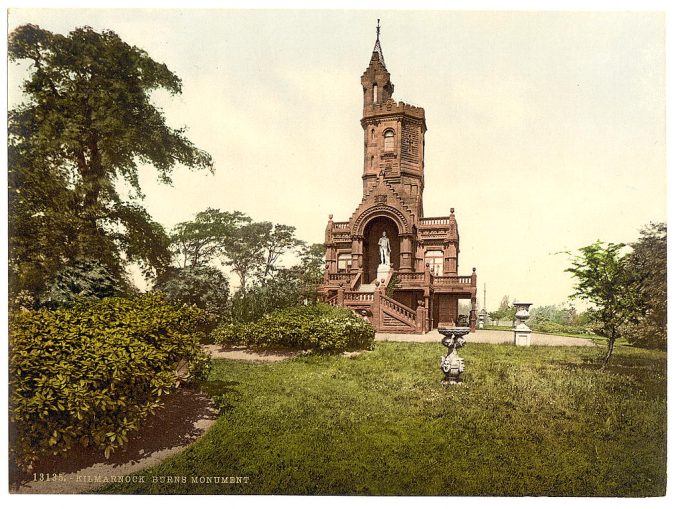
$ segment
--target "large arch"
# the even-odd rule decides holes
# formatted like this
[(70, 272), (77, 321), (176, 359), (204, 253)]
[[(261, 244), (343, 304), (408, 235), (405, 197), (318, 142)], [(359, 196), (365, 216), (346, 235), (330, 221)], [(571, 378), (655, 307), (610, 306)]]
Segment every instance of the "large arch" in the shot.
[(363, 283), (369, 283), (375, 280), (377, 276), (377, 270), (380, 263), (379, 249), (378, 242), (384, 232), (389, 240), (391, 249), (390, 258), (391, 266), (396, 269), (399, 263), (399, 229), (397, 224), (393, 219), (388, 216), (382, 215), (376, 215), (366, 222), (362, 233), (363, 241)]
[(388, 205), (380, 205), (371, 207), (361, 212), (354, 221), (351, 232), (352, 236), (363, 236), (367, 224), (376, 217), (388, 217), (397, 225), (399, 234), (402, 235), (412, 233), (412, 229), (405, 215), (397, 209)]

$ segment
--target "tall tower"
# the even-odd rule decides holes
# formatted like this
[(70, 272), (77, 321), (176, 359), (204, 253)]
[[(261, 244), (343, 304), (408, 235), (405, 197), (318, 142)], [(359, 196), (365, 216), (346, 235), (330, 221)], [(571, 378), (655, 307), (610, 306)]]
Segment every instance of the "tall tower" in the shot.
[(422, 196), (424, 185), (424, 136), (426, 129), (424, 109), (406, 104), (402, 102), (397, 103), (391, 98), (395, 88), (390, 79), (390, 74), (386, 67), (379, 38), (380, 28), (378, 21), (376, 41), (369, 64), (361, 78), (363, 93), (363, 116), (361, 123), (364, 130), (364, 156), (363, 191), (365, 196), (380, 175), (396, 190), (404, 202), (421, 217), (423, 216)]
[[(363, 93), (363, 112), (361, 120), (364, 136), (363, 196), (347, 221), (336, 221), (330, 214), (325, 231), (325, 263), (324, 282), (318, 289), (328, 303), (351, 309), (368, 319), (379, 332), (424, 333), (441, 324), (457, 323), (459, 299), (470, 299), (472, 309), (468, 320), (473, 331), (476, 324), (476, 270), (468, 276), (458, 274), (459, 237), (458, 224), (452, 207), (448, 216), (423, 217), (424, 159), (424, 138), (426, 126), (424, 109), (393, 100), (394, 87), (385, 63), (380, 40), (380, 28), (378, 19), (377, 36), (369, 64), (361, 78)], [(385, 246), (384, 236), (391, 247), (387, 256), (378, 248)], [(388, 295), (387, 288), (392, 288), (392, 294)]]

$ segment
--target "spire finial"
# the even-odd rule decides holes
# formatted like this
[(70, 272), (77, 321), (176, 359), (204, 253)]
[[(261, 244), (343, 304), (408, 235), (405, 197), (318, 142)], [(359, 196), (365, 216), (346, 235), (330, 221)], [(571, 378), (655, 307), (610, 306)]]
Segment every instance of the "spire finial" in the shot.
[(386, 65), (385, 64), (379, 39), (380, 31), (380, 19), (377, 19), (376, 34), (377, 32), (376, 42), (374, 47), (373, 52), (377, 52), (380, 62), (384, 67)]

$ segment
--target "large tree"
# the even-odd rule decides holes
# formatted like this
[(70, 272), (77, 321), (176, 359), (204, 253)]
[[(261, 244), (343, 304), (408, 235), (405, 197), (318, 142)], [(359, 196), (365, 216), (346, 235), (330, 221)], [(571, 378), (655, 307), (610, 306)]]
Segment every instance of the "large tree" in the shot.
[(605, 244), (599, 241), (591, 245), (581, 248), (579, 254), (571, 256), (571, 266), (565, 270), (571, 273), (575, 280), (575, 293), (571, 296), (581, 298), (591, 304), (589, 311), (595, 322), (594, 330), (608, 339), (607, 352), (603, 360), (603, 367), (607, 365), (612, 355), (615, 341), (621, 337), (622, 328), (634, 317), (637, 311), (637, 297), (638, 287), (629, 267), (630, 255), (621, 253), (626, 244)]
[(629, 267), (631, 271), (631, 276), (637, 283), (637, 298), (638, 315), (623, 329), (624, 336), (633, 344), (637, 346), (658, 348), (665, 349), (667, 345), (667, 227), (665, 223), (652, 223), (640, 230), (640, 238), (630, 246), (634, 249), (630, 255)]
[(223, 264), (229, 267), (238, 275), (240, 282), (240, 288), (245, 288), (249, 282), (255, 282), (262, 285), (276, 273), (280, 268), (279, 262), (282, 255), (295, 252), (304, 244), (295, 238), (295, 227), (272, 223), (268, 221), (260, 222), (250, 222), (246, 221), (237, 228), (232, 236), (224, 238), (221, 249)]
[[(82, 259), (94, 259), (105, 265), (116, 277), (123, 277), (125, 264), (134, 260), (150, 271), (169, 264), (168, 238), (160, 225), (153, 222), (139, 202), (143, 197), (138, 178), (138, 164), (149, 164), (156, 168), (160, 180), (168, 184), (176, 164), (213, 170), (211, 156), (197, 148), (185, 137), (184, 130), (167, 127), (163, 112), (151, 103), (150, 94), (161, 88), (173, 95), (181, 92), (181, 80), (164, 65), (155, 61), (143, 50), (127, 44), (111, 31), (97, 32), (88, 27), (78, 28), (66, 35), (55, 34), (34, 25), (24, 25), (9, 35), (8, 51), (10, 62), (27, 61), (31, 73), (23, 85), (25, 102), (8, 113), (10, 281), (11, 290), (27, 289), (37, 293), (61, 267)], [(118, 192), (124, 182), (132, 191), (131, 201), (124, 200)]]
[(215, 261), (222, 255), (225, 244), (238, 236), (239, 228), (252, 222), (250, 218), (239, 211), (229, 212), (224, 212), (218, 209), (209, 208), (204, 211), (197, 213), (194, 219), (177, 224), (173, 229), (171, 235), (171, 247), (177, 263), (181, 267), (186, 268), (203, 266)]

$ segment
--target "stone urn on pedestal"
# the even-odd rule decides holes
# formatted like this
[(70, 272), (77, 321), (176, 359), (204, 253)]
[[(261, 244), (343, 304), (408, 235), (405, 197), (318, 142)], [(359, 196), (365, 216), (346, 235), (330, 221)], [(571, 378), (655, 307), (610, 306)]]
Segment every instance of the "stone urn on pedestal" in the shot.
[(514, 340), (513, 342), (515, 346), (530, 346), (531, 332), (533, 331), (527, 326), (526, 322), (530, 317), (529, 308), (533, 303), (528, 303), (514, 302), (513, 304), (516, 308), (515, 318), (517, 319), (517, 323), (513, 329), (514, 335)]
[(444, 378), (441, 383), (445, 385), (462, 383), (460, 379), (464, 369), (464, 359), (457, 354), (457, 349), (463, 347), (465, 343), (464, 336), (470, 332), (470, 327), (443, 326), (438, 328), (438, 332), (443, 335), (441, 342), (443, 346), (448, 347), (448, 352), (446, 356), (442, 356), (440, 362), (440, 367), (444, 375)]

